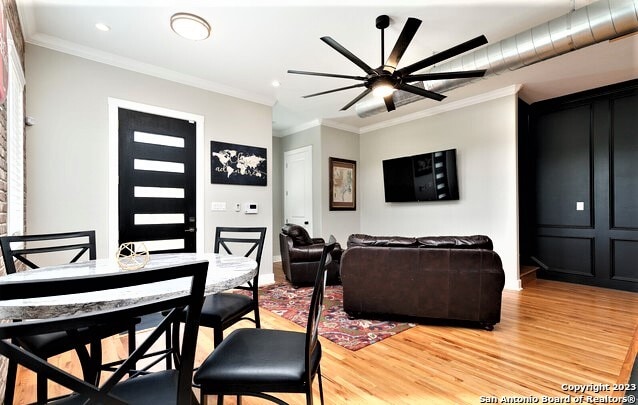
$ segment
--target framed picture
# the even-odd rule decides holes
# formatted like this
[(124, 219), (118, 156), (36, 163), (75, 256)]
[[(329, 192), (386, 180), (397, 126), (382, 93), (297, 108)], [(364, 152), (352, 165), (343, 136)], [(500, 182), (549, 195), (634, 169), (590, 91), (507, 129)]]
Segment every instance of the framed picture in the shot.
[(329, 185), (330, 199), (329, 208), (331, 211), (338, 210), (356, 210), (356, 162), (351, 160), (329, 157)]
[(211, 141), (211, 183), (216, 184), (229, 184), (242, 185), (267, 186), (267, 152), (266, 148)]

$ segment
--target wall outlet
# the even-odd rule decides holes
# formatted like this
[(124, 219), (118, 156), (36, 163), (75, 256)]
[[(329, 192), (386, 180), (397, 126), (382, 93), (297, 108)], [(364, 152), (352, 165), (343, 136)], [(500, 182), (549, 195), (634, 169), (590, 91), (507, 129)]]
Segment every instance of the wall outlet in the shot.
[(576, 205), (576, 210), (579, 211), (583, 211), (584, 209), (584, 202), (577, 202)]

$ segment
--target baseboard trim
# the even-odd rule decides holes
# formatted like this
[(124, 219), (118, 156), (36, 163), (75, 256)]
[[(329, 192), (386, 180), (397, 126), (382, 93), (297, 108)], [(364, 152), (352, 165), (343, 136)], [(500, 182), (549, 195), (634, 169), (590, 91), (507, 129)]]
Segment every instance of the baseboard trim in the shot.
[(261, 286), (274, 284), (275, 282), (274, 274), (273, 273), (265, 274), (261, 274), (260, 272), (259, 279), (259, 285)]

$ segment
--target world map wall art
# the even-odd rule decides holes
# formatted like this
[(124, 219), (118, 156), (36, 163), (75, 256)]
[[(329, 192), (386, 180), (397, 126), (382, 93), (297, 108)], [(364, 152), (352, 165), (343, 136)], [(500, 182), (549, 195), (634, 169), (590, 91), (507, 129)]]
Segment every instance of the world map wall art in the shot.
[(211, 141), (211, 184), (229, 184), (242, 185), (267, 186), (267, 149), (258, 147)]

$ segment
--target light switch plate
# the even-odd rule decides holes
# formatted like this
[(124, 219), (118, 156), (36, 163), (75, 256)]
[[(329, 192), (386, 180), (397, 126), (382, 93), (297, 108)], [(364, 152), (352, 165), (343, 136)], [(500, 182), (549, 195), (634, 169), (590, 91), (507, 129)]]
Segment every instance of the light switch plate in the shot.
[(211, 205), (211, 210), (214, 211), (226, 211), (226, 203), (224, 202), (212, 202)]
[(576, 205), (576, 210), (579, 211), (583, 211), (584, 209), (584, 202), (577, 202)]

